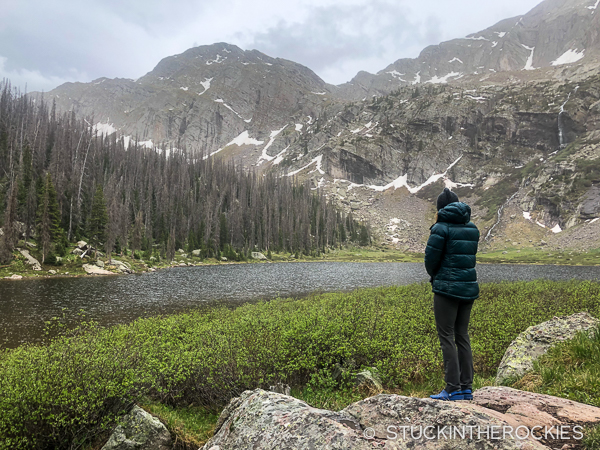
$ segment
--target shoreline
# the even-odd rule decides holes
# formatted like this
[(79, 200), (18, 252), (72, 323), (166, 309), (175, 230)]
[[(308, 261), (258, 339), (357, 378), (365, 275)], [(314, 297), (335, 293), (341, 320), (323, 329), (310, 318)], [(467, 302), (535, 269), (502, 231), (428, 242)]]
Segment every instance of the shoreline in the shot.
[[(194, 257), (190, 258), (177, 255), (174, 261), (170, 263), (147, 264), (144, 260), (133, 259), (128, 256), (119, 256), (112, 258), (131, 267), (132, 273), (123, 272), (116, 269), (111, 273), (96, 274), (85, 272), (83, 268), (85, 264), (95, 265), (95, 261), (89, 260), (73, 261), (72, 257), (68, 264), (56, 266), (44, 264), (41, 271), (34, 271), (18, 257), (11, 264), (0, 267), (0, 280), (17, 281), (28, 279), (70, 278), (82, 278), (96, 276), (129, 275), (155, 272), (178, 267), (194, 267), (247, 264), (304, 263), (346, 262), (351, 263), (422, 263), (424, 255), (417, 253), (406, 253), (393, 250), (369, 249), (335, 250), (320, 257), (304, 257), (297, 258), (284, 256), (288, 254), (273, 254), (272, 260), (220, 261), (211, 258), (201, 261)], [(595, 267), (600, 265), (600, 250), (594, 250), (590, 253), (557, 251), (541, 255), (534, 255), (528, 248), (525, 252), (511, 251), (506, 253), (494, 252), (483, 252), (478, 254), (478, 264), (575, 266)], [(109, 261), (105, 258), (97, 258), (107, 265)], [(598, 258), (597, 262), (591, 259)]]

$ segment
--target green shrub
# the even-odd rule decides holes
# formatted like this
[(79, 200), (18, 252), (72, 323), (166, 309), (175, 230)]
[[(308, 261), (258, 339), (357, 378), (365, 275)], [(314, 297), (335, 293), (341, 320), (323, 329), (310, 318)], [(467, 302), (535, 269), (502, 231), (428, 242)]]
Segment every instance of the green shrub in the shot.
[[(336, 367), (377, 367), (385, 386), (394, 389), (410, 388), (415, 383), (440, 383), (443, 377), (441, 354), (435, 329), (430, 288), (428, 284), (383, 288), (363, 289), (348, 293), (320, 294), (301, 299), (280, 299), (242, 306), (233, 310), (224, 308), (139, 320), (131, 324), (104, 329), (89, 326), (56, 339), (46, 346), (27, 346), (0, 352), (0, 448), (67, 448), (77, 445), (114, 423), (119, 414), (143, 395), (167, 405), (221, 406), (244, 390), (285, 382), (322, 402), (335, 401), (337, 386), (330, 377)], [(525, 328), (556, 316), (586, 311), (600, 318), (600, 284), (591, 282), (559, 282), (537, 281), (482, 285), (481, 296), (474, 304), (470, 330), (476, 371), (481, 376), (493, 376), (507, 346)]]

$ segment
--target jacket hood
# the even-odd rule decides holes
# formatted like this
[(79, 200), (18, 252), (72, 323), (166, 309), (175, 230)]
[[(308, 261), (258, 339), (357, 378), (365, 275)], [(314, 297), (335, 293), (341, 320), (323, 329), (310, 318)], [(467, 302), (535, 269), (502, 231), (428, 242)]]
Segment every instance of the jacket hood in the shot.
[(465, 203), (461, 202), (454, 202), (449, 204), (442, 209), (438, 211), (438, 222), (443, 222), (461, 224), (465, 224), (469, 222), (471, 217), (471, 210), (470, 206)]

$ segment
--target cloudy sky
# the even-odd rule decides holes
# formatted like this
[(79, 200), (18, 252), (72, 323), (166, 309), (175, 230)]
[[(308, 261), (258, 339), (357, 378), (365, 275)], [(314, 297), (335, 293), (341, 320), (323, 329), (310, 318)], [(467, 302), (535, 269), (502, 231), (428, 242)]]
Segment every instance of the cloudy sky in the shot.
[(180, 53), (193, 46), (224, 42), (235, 44), (244, 49), (256, 49), (271, 56), (289, 59), (308, 66), (327, 82), (337, 84), (350, 80), (359, 70), (378, 71), (399, 58), (417, 56), (424, 47), (484, 29), (502, 19), (526, 13), (541, 0), (298, 0), (294, 2), (283, 0), (95, 0), (3, 0), (0, 10), (0, 78), (9, 78), (14, 85), (27, 90), (49, 90), (67, 81), (89, 81), (103, 76), (112, 77), (137, 78), (151, 70), (161, 58)]

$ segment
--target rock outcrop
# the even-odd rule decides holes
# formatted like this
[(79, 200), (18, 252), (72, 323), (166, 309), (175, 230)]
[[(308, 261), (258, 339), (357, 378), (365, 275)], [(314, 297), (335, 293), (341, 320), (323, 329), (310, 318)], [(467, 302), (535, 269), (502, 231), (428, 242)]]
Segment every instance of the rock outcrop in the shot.
[(506, 351), (499, 366), (496, 379), (498, 385), (521, 376), (533, 368), (533, 362), (548, 351), (550, 347), (560, 342), (574, 338), (579, 331), (587, 331), (598, 327), (599, 321), (584, 311), (570, 316), (556, 317), (551, 320), (529, 327), (512, 342)]
[(107, 442), (100, 450), (131, 450), (135, 449), (152, 450), (172, 450), (172, 441), (170, 433), (160, 421), (139, 407), (134, 406), (130, 413), (125, 416), (121, 425), (117, 426)]
[(31, 256), (28, 250), (20, 249), (19, 248), (19, 252), (25, 257), (28, 264), (34, 266), (32, 267), (34, 271), (41, 271), (42, 269), (41, 265), (38, 260)]
[(355, 403), (338, 412), (316, 409), (301, 401), (285, 395), (261, 390), (247, 391), (231, 401), (219, 418), (213, 438), (204, 446), (203, 450), (253, 449), (253, 450), (290, 448), (305, 449), (371, 449), (375, 448), (398, 449), (519, 449), (539, 450), (554, 448), (578, 442), (582, 437), (581, 425), (600, 423), (600, 409), (568, 400), (501, 387), (487, 387), (474, 392), (474, 402), (448, 402), (383, 394)]
[(536, 426), (549, 427), (559, 427), (563, 424), (577, 424), (582, 425), (600, 423), (600, 408), (587, 405), (569, 400), (551, 396), (522, 391), (503, 386), (493, 387), (489, 386), (476, 391), (472, 403), (503, 413), (508, 416), (513, 416), (517, 421), (530, 428)]
[(5, 277), (5, 279), (18, 280), (24, 279), (23, 278), (23, 276), (16, 274), (14, 274), (9, 277)]
[(82, 267), (87, 274), (94, 275), (113, 275), (114, 273), (107, 270), (101, 268), (95, 265), (88, 264), (84, 264)]

